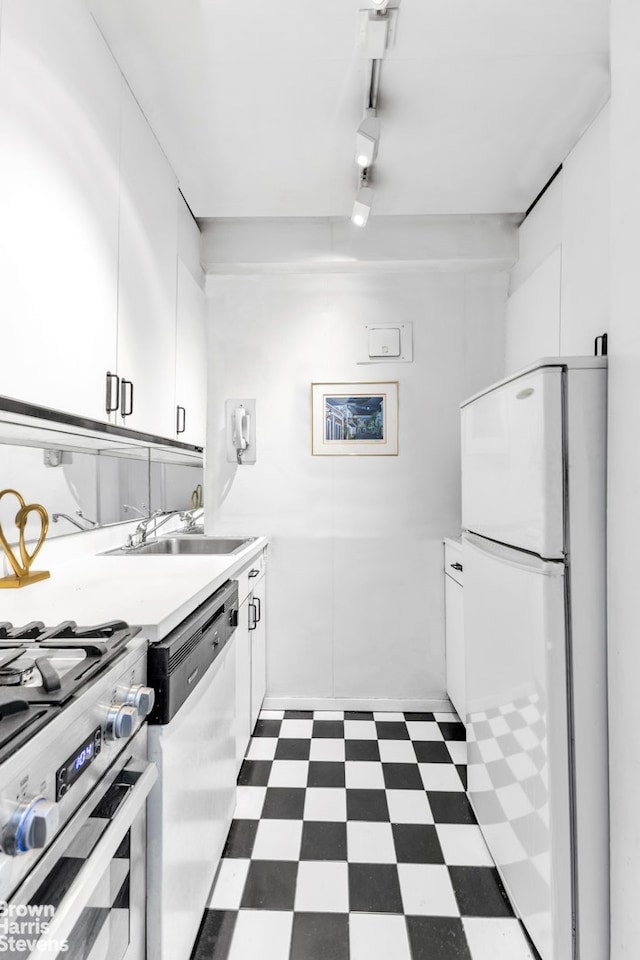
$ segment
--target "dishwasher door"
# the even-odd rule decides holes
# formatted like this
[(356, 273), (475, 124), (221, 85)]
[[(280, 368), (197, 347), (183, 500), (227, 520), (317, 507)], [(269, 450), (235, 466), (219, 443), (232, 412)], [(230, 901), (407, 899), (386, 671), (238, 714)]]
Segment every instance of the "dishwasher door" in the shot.
[(148, 757), (158, 766), (159, 778), (149, 798), (147, 817), (147, 868), (148, 886), (147, 955), (155, 960), (189, 960), (231, 822), (235, 803), (235, 732), (234, 728), (235, 650), (231, 639), (221, 651), (169, 724), (148, 726)]

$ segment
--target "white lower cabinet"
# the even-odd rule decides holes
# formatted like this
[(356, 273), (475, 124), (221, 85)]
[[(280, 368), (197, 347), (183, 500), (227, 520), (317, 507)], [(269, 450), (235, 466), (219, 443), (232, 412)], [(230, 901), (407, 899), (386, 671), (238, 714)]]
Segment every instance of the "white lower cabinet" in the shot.
[(265, 553), (256, 558), (238, 575), (239, 589), (239, 604), (238, 623), (234, 636), (236, 655), (236, 766), (238, 771), (243, 760), (264, 699), (266, 688), (266, 594)]
[(252, 592), (250, 596), (249, 621), (249, 627), (251, 654), (251, 694), (250, 701), (251, 723), (251, 731), (253, 731), (260, 712), (266, 691), (266, 579), (263, 567), (261, 571), (253, 580)]
[(238, 625), (235, 632), (234, 639), (236, 651), (236, 705), (235, 709), (236, 751), (236, 770), (240, 769), (252, 731), (251, 718), (251, 637), (249, 631), (249, 598), (248, 594), (240, 604), (238, 615)]
[(445, 540), (444, 554), (445, 617), (446, 681), (447, 694), (461, 720), (465, 722), (466, 700), (464, 637), (463, 589), (462, 548), (457, 542)]

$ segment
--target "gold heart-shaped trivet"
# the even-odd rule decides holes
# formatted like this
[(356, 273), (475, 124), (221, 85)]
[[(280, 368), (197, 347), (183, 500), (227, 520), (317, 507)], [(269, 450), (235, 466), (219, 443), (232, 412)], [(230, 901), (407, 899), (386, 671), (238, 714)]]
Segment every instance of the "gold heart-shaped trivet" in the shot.
[[(29, 577), (29, 570), (35, 558), (43, 545), (48, 530), (49, 520), (47, 510), (41, 504), (31, 504), (27, 505), (21, 495), (15, 490), (8, 488), (0, 491), (0, 500), (7, 494), (12, 495), (18, 500), (19, 508), (15, 518), (15, 524), (19, 532), (19, 541), (18, 545), (20, 560), (15, 554), (4, 533), (0, 523), (0, 545), (3, 549), (15, 574), (19, 581)], [(25, 542), (25, 533), (28, 516), (35, 512), (41, 519), (41, 529), (37, 544), (31, 553), (27, 549)], [(42, 575), (37, 578), (42, 580)]]

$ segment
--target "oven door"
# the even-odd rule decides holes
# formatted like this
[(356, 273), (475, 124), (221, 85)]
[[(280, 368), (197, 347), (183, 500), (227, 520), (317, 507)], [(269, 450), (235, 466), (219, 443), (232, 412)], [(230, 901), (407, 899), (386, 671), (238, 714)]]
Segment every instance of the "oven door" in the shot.
[(0, 951), (5, 941), (10, 956), (22, 958), (65, 958), (69, 960), (145, 960), (145, 861), (146, 799), (157, 777), (156, 765), (146, 762), (146, 725), (127, 746), (120, 757), (61, 832), (8, 903), (0, 917)]

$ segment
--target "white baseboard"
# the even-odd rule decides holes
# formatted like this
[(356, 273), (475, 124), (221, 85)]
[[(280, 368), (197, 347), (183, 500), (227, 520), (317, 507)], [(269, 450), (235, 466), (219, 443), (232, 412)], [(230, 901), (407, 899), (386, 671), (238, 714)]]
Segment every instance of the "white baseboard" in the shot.
[(456, 713), (448, 698), (403, 699), (354, 698), (265, 697), (262, 708), (273, 710), (325, 710), (350, 711), (405, 712), (425, 712)]

